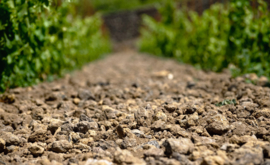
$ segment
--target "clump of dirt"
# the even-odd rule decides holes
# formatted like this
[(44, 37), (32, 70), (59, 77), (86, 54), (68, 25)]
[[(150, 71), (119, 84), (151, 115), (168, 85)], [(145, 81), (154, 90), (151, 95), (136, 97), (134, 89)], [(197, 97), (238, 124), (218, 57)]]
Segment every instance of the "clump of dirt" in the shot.
[(156, 58), (131, 52), (126, 52), (112, 55), (102, 60), (92, 63), (73, 75), (50, 83), (43, 83), (33, 87), (13, 89), (3, 95), (0, 104), (0, 164), (24, 164), (33, 165), (60, 164), (71, 165), (76, 164), (95, 165), (126, 164), (173, 164), (191, 165), (200, 164), (204, 165), (227, 164), (270, 164), (270, 88), (245, 83), (245, 77), (232, 78), (228, 73), (220, 73), (204, 72), (187, 65), (180, 65), (175, 61)]

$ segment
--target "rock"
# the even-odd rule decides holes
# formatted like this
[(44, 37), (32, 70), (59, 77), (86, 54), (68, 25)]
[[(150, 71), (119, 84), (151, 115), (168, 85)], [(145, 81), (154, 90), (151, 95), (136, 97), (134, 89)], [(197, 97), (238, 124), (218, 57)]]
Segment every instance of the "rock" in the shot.
[(234, 159), (233, 160), (234, 164), (262, 164), (263, 162), (263, 149), (257, 145), (255, 144), (251, 146), (247, 145), (245, 145), (240, 148), (235, 150), (231, 155), (232, 155)]
[(91, 149), (87, 144), (79, 143), (75, 145), (74, 144), (74, 148), (81, 150), (85, 150), (84, 151), (86, 150), (89, 151)]
[(0, 138), (0, 152), (1, 152), (5, 149), (6, 143), (4, 139)]
[(9, 153), (15, 152), (19, 150), (19, 147), (17, 146), (11, 145), (6, 147), (6, 151)]
[(81, 100), (89, 100), (90, 99), (94, 100), (95, 99), (93, 95), (89, 90), (85, 90), (81, 89), (80, 91), (79, 89), (78, 96)]
[(157, 120), (159, 121), (155, 121), (151, 126), (151, 130), (152, 129), (157, 131), (162, 129), (161, 128), (165, 125), (165, 122), (161, 120)]
[(145, 151), (144, 154), (145, 157), (160, 157), (164, 155), (164, 153), (162, 149), (158, 149), (158, 148), (153, 147), (151, 148), (150, 149)]
[(48, 158), (51, 162), (52, 161), (62, 162), (63, 160), (64, 159), (62, 154), (55, 153), (53, 152), (49, 152), (48, 154)]
[(44, 148), (40, 146), (35, 143), (33, 145), (32, 143), (28, 149), (34, 156), (39, 156), (43, 154), (44, 152)]
[(95, 121), (84, 114), (81, 114), (80, 119), (80, 121), (84, 121), (93, 122)]
[(266, 159), (263, 165), (270, 165), (270, 159)]
[[(270, 158), (270, 145), (265, 145), (261, 148), (263, 148), (263, 153), (265, 158)], [(0, 139), (0, 141), (1, 141), (1, 140)], [(1, 145), (1, 144), (0, 143), (0, 145)], [(1, 147), (0, 146), (0, 148), (1, 148)]]
[(14, 146), (22, 144), (21, 143), (21, 139), (17, 136), (9, 132), (4, 133), (3, 134), (1, 133), (2, 134), (2, 138), (5, 142), (5, 143), (7, 146), (14, 145)]
[(160, 111), (158, 112), (157, 112), (155, 116), (153, 118), (155, 121), (160, 120), (165, 121), (166, 123), (167, 119), (167, 115), (161, 111)]
[(209, 134), (216, 135), (221, 135), (227, 132), (230, 128), (230, 127), (229, 123), (226, 117), (220, 114), (216, 114), (212, 115), (210, 111), (210, 114), (206, 115), (207, 116), (203, 118), (207, 121), (208, 125), (205, 127)]
[(170, 72), (166, 70), (161, 70), (163, 71), (155, 72), (154, 71), (153, 76), (157, 78), (161, 78), (166, 77), (170, 74)]
[(182, 138), (174, 139), (170, 138), (170, 139), (165, 140), (163, 144), (163, 145), (165, 148), (165, 153), (166, 155), (170, 155), (174, 152), (177, 152), (181, 154), (187, 154), (192, 152), (194, 148), (194, 145), (190, 139), (186, 138)]
[(270, 118), (270, 108), (263, 108), (262, 110), (258, 110), (254, 113), (254, 117), (258, 119), (258, 118), (262, 116), (266, 118)]
[(114, 163), (119, 164), (131, 164), (142, 165), (146, 165), (146, 164), (143, 160), (133, 156), (128, 150), (121, 150), (117, 149), (117, 150), (114, 154)]
[(17, 114), (5, 113), (6, 112), (2, 113), (0, 111), (0, 119), (2, 119), (3, 123), (3, 124), (8, 125), (13, 125), (17, 127), (17, 125), (18, 125), (22, 123), (22, 120)]
[(112, 108), (111, 108), (108, 106), (103, 106), (102, 108), (107, 119), (116, 119), (117, 118), (116, 115), (120, 112), (116, 110)]
[(6, 93), (2, 95), (0, 99), (0, 102), (2, 100), (4, 102), (10, 104), (14, 102), (15, 102), (15, 95), (14, 94), (10, 94)]
[(43, 142), (47, 139), (48, 139), (47, 135), (46, 134), (47, 130), (47, 126), (43, 127), (45, 128), (40, 128), (38, 129), (33, 133), (29, 136), (28, 141), (29, 142)]
[(90, 158), (88, 159), (87, 160), (85, 164), (86, 165), (113, 165), (113, 163), (108, 161), (109, 160), (99, 160)]
[(178, 107), (176, 106), (178, 105), (172, 104), (167, 104), (169, 105), (164, 105), (164, 107), (167, 111), (171, 113), (175, 111), (175, 109), (176, 111)]
[(69, 135), (69, 141), (74, 141), (72, 142), (77, 143), (81, 138), (79, 134), (80, 133), (70, 132)]
[(35, 102), (37, 106), (40, 106), (44, 104), (44, 102), (42, 100), (38, 99), (36, 99)]
[(248, 125), (242, 122), (235, 122), (231, 124), (232, 128), (232, 131), (234, 135), (241, 136), (245, 135), (250, 133), (250, 129), (249, 129)]
[(57, 153), (65, 153), (72, 148), (72, 144), (66, 140), (59, 140), (61, 141), (56, 141), (52, 143), (51, 150)]
[(176, 159), (177, 161), (181, 162), (181, 165), (193, 165), (193, 163), (184, 155), (180, 154), (176, 152), (175, 151), (172, 155), (172, 158)]
[(98, 129), (98, 124), (96, 122), (92, 122), (82, 121), (78, 123), (77, 123), (74, 128), (74, 131), (77, 132), (86, 133), (90, 130), (94, 130)]
[(61, 127), (64, 122), (62, 120), (56, 119), (52, 119), (51, 118), (50, 123), (48, 127), (48, 131), (49, 129), (53, 135), (54, 134), (56, 130), (60, 127)]
[(137, 137), (143, 137), (144, 135), (145, 134), (141, 131), (137, 129), (133, 129), (132, 131), (131, 129), (131, 133), (135, 134)]
[(97, 136), (97, 132), (93, 130), (88, 130), (88, 132), (89, 136), (93, 137)]
[(120, 125), (119, 124), (116, 128), (116, 131), (120, 139), (121, 137), (121, 139), (125, 137), (123, 136), (126, 136), (126, 133), (124, 132), (124, 128)]
[(74, 98), (73, 101), (74, 104), (77, 105), (79, 104), (81, 100), (78, 98)]
[(83, 138), (78, 141), (81, 143), (87, 145), (92, 142), (94, 141), (94, 139), (90, 137), (91, 138)]
[(155, 140), (153, 140), (146, 143), (147, 144), (152, 145), (156, 147), (156, 148), (160, 148), (160, 147), (159, 143)]
[(56, 101), (58, 98), (56, 94), (57, 93), (51, 93), (47, 94), (47, 96), (45, 97), (45, 101)]
[(225, 160), (223, 158), (219, 156), (206, 156), (208, 157), (204, 157), (203, 160), (202, 164), (205, 165), (224, 165), (225, 164)]
[(70, 123), (64, 123), (61, 127), (61, 131), (63, 131), (72, 132), (74, 129), (74, 124)]
[(137, 143), (136, 139), (130, 138), (126, 138), (128, 137), (124, 138), (123, 142), (121, 144), (121, 148), (126, 149), (130, 147), (133, 147), (137, 145)]

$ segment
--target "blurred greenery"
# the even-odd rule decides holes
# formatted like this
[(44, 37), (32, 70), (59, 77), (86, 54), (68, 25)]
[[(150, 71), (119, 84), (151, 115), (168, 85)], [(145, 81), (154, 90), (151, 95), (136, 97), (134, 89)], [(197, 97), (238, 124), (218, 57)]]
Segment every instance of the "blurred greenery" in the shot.
[(178, 9), (174, 3), (169, 1), (159, 9), (163, 19), (159, 22), (148, 16), (143, 17), (144, 26), (141, 30), (142, 35), (139, 44), (140, 50), (144, 52), (148, 52), (156, 55), (177, 58), (180, 62), (192, 64), (199, 68), (207, 70), (219, 71), (230, 66), (233, 75), (235, 76), (246, 73), (257, 73), (259, 76), (264, 75), (270, 78), (270, 16), (267, 8), (267, 4), (262, 0), (257, 1), (259, 5), (257, 9), (252, 8), (249, 0), (231, 0), (229, 4), (214, 4), (201, 15), (193, 11), (187, 10), (186, 8)]
[(0, 58), (0, 91), (19, 86), (28, 86), (50, 78), (56, 76), (61, 76), (68, 71), (79, 68), (84, 64), (97, 58), (101, 55), (110, 51), (110, 45), (107, 37), (102, 32), (102, 22), (99, 14), (84, 18), (76, 14), (75, 6), (79, 1), (64, 1), (58, 5), (52, 5), (51, 0), (2, 0), (0, 3)]
[(151, 6), (155, 5), (162, 2), (162, 3), (168, 1), (166, 0), (90, 0), (90, 2), (95, 10), (100, 11), (103, 13), (109, 13), (116, 12), (124, 10), (131, 10), (144, 7)]

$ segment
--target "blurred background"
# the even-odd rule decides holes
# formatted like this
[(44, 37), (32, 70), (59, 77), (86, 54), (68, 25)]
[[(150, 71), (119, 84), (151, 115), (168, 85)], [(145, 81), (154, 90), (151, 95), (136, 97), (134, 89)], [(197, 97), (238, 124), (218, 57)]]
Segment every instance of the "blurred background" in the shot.
[(188, 63), (200, 69), (218, 71), (225, 69), (230, 69), (233, 76), (249, 73), (254, 73), (259, 77), (270, 78), (270, 24), (269, 7), (270, 0), (128, 0), (20, 0), (0, 0), (0, 91), (5, 91), (11, 88), (36, 84), (42, 81), (51, 81), (75, 69), (79, 69), (85, 64), (112, 52), (133, 49), (137, 51), (149, 53), (158, 56), (162, 56), (176, 59), (181, 63)]

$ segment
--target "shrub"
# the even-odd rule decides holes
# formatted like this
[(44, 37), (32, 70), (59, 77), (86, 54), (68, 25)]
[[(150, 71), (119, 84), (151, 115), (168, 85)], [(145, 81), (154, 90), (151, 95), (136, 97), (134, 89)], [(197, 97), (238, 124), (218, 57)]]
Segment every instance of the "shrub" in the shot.
[(101, 12), (105, 13), (109, 13), (116, 12), (124, 10), (131, 10), (143, 7), (148, 6), (154, 5), (161, 2), (165, 2), (167, 0), (129, 0), (131, 1), (123, 0), (90, 0), (90, 2), (95, 10), (101, 11)]
[(143, 16), (144, 27), (141, 31), (142, 36), (139, 45), (141, 51), (147, 52), (161, 56), (173, 57), (177, 59), (181, 62), (192, 64), (201, 69), (219, 71), (228, 67), (230, 63), (234, 66), (233, 73), (235, 75), (252, 72), (270, 77), (270, 41), (270, 29), (269, 27), (270, 19), (266, 3), (261, 0), (258, 1), (259, 5), (258, 9), (252, 9), (249, 0), (232, 0), (228, 6), (223, 4), (216, 4), (211, 6), (210, 9), (204, 11), (202, 15), (198, 15), (195, 11), (180, 10), (176, 8), (174, 3), (170, 2), (160, 8), (160, 12), (163, 18), (160, 23), (147, 16)]
[(98, 14), (91, 17), (83, 19), (79, 16), (72, 15), (74, 11), (73, 4), (66, 1), (59, 6), (52, 6), (49, 0), (2, 0), (0, 3), (1, 14), (0, 15), (0, 51), (1, 55), (0, 60), (0, 70), (1, 74), (0, 79), (0, 90), (2, 91), (9, 87), (26, 86), (34, 84), (47, 79), (53, 75), (60, 76), (67, 72), (80, 67), (87, 62), (97, 58), (110, 50), (107, 38), (103, 36), (100, 28), (102, 23)]

